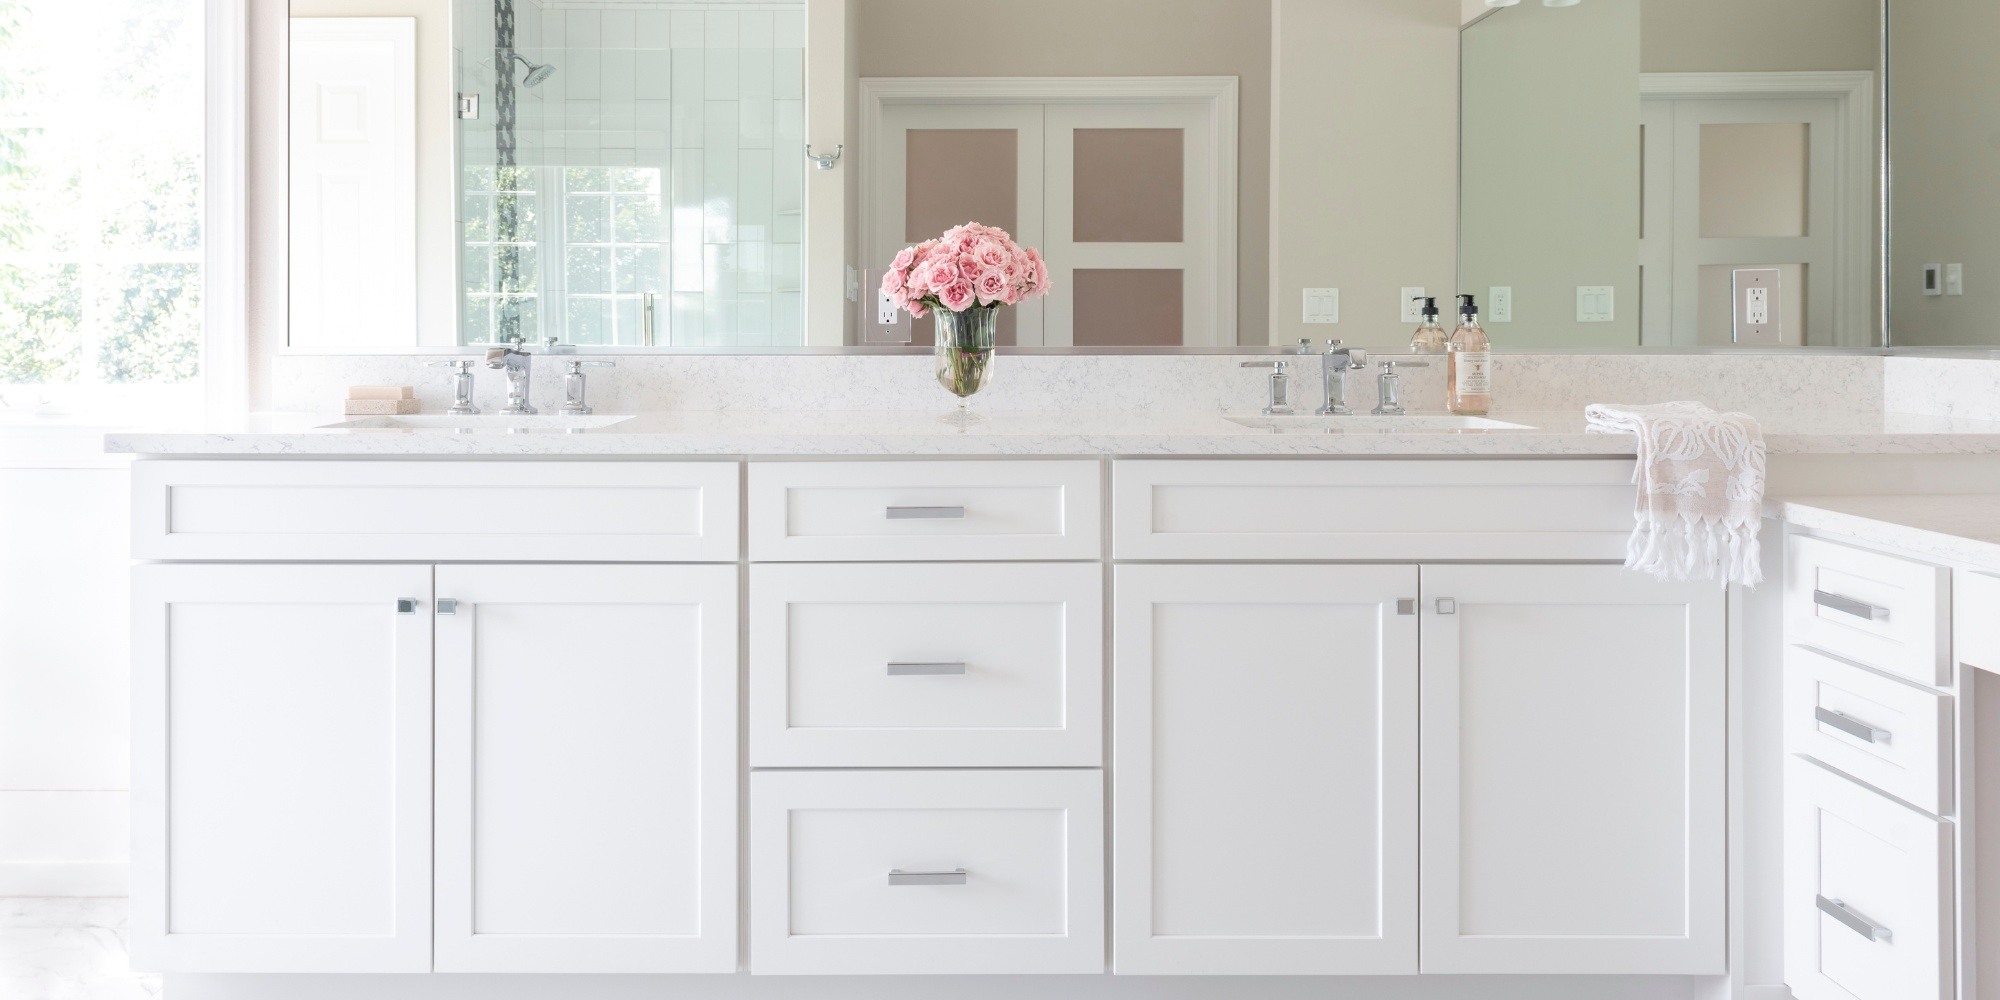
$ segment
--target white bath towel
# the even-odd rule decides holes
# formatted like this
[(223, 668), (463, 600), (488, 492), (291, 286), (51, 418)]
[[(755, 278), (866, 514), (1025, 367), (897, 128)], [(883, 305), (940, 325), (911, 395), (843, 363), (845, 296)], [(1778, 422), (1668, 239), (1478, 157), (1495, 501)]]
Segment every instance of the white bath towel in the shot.
[(1758, 423), (1745, 413), (1719, 413), (1698, 402), (1629, 406), (1598, 404), (1585, 409), (1590, 431), (1638, 435), (1636, 528), (1629, 545), (1627, 567), (1667, 580), (1718, 580), (1755, 586), (1761, 579), (1759, 532), (1766, 478), (1766, 446)]

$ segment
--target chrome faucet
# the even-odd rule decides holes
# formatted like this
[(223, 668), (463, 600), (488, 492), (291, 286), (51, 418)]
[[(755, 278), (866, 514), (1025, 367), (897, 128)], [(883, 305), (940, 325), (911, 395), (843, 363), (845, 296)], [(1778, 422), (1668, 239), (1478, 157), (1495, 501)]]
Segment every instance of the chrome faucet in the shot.
[(1321, 355), (1325, 405), (1316, 412), (1322, 416), (1344, 416), (1353, 413), (1346, 400), (1348, 374), (1352, 371), (1365, 370), (1368, 366), (1368, 356), (1364, 350), (1344, 347), (1340, 339), (1328, 341), (1328, 350)]
[(474, 379), (472, 369), (475, 361), (470, 359), (441, 361), (428, 362), (429, 367), (450, 367), (455, 369), (453, 377), (453, 402), (446, 412), (450, 415), (476, 415), (480, 412), (473, 402)]
[(1371, 412), (1378, 416), (1401, 416), (1407, 412), (1400, 402), (1400, 379), (1398, 369), (1408, 367), (1419, 368), (1430, 367), (1429, 362), (1383, 361), (1382, 372), (1377, 376), (1380, 400), (1379, 405)]
[(565, 401), (559, 409), (562, 415), (590, 415), (594, 410), (586, 403), (586, 387), (584, 367), (615, 367), (615, 362), (610, 361), (573, 359), (567, 361), (568, 371), (565, 376)]
[(1264, 415), (1274, 415), (1278, 416), (1291, 415), (1296, 412), (1289, 400), (1289, 391), (1290, 376), (1287, 371), (1291, 362), (1284, 360), (1245, 362), (1240, 365), (1244, 368), (1268, 368), (1273, 370), (1269, 378), (1269, 403), (1263, 411)]
[(498, 412), (504, 415), (533, 415), (539, 412), (530, 402), (531, 366), (533, 356), (514, 347), (497, 347), (488, 350), (486, 357), (487, 367), (505, 372), (508, 383), (507, 406)]

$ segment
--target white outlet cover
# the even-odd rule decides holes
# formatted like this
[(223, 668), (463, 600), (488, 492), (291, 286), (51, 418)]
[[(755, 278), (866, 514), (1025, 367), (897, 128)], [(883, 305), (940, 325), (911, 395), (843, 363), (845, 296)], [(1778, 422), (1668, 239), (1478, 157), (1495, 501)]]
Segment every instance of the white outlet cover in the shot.
[(1579, 286), (1577, 290), (1577, 323), (1610, 323), (1615, 321), (1615, 286)]
[(1513, 290), (1511, 286), (1494, 286), (1489, 289), (1487, 320), (1492, 323), (1505, 323), (1513, 321), (1512, 310), (1512, 294)]
[(892, 326), (898, 323), (898, 306), (888, 293), (878, 290), (878, 303), (877, 324), (884, 326)]
[(1420, 286), (1402, 287), (1401, 316), (1404, 324), (1420, 324), (1423, 320), (1423, 299), (1427, 297), (1427, 289)]
[(1335, 288), (1305, 288), (1303, 295), (1303, 322), (1311, 325), (1334, 324), (1339, 323), (1339, 290)]

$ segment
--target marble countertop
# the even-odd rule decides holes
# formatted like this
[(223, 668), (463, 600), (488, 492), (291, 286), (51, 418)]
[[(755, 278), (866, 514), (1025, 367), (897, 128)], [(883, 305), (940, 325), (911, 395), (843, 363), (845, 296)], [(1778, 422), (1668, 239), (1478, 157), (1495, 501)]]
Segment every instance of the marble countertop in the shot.
[[(1498, 412), (1494, 419), (1525, 425), (1525, 429), (1415, 431), (1398, 427), (1329, 430), (1323, 427), (1263, 429), (1234, 424), (1219, 413), (993, 412), (966, 426), (949, 421), (936, 412), (712, 410), (655, 412), (603, 427), (463, 432), (432, 428), (326, 429), (341, 417), (311, 414), (259, 414), (228, 424), (112, 432), (105, 439), (109, 452), (164, 456), (257, 455), (386, 457), (467, 456), (1076, 456), (1632, 456), (1637, 442), (1632, 436), (1588, 433), (1582, 412)], [(1771, 453), (1862, 454), (2000, 453), (2000, 421), (1876, 413), (1768, 419), (1764, 425)]]
[(1766, 505), (1771, 514), (1791, 524), (1897, 550), (1939, 563), (2000, 568), (2000, 494), (1967, 494), (1963, 495), (1931, 495), (1800, 497), (1772, 498)]

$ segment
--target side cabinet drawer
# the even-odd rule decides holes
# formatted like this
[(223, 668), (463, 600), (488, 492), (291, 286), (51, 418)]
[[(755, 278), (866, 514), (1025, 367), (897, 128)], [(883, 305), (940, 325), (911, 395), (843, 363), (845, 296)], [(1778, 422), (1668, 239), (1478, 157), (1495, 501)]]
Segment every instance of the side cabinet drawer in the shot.
[(1960, 664), (1992, 671), (2000, 671), (2000, 576), (1980, 571), (1961, 570), (1956, 573), (1953, 594), (1955, 610), (1953, 617), (1955, 661)]
[(750, 970), (760, 974), (1100, 974), (1104, 969), (1102, 773), (1080, 771), (848, 772), (758, 772), (751, 775)]
[(727, 462), (487, 462), (149, 460), (133, 463), (134, 558), (153, 560), (210, 560), (677, 562), (735, 562), (739, 555), (739, 465)]
[(1949, 572), (1942, 568), (1808, 536), (1792, 536), (1787, 553), (1786, 603), (1789, 639), (1929, 685), (1949, 685), (1951, 673), (1946, 641), (1949, 610)]
[(1790, 752), (1807, 755), (1938, 816), (1952, 809), (1950, 699), (1943, 694), (1877, 674), (1806, 647), (1794, 646), (1787, 648), (1784, 692), (1786, 745)]
[(1951, 834), (1949, 825), (1888, 799), (1804, 759), (1795, 756), (1787, 761), (1784, 882), (1785, 978), (1798, 1000), (1947, 1000), (1954, 993)]
[(751, 559), (758, 561), (1094, 560), (1100, 558), (1100, 465), (1095, 461), (874, 462), (752, 463), (749, 474), (749, 530)]
[(1096, 766), (1102, 761), (1102, 568), (1095, 564), (831, 564), (756, 565), (750, 573), (750, 675), (751, 763), (757, 767)]
[(1116, 462), (1113, 473), (1114, 555), (1120, 560), (1409, 560), (1442, 559), (1622, 560), (1635, 523), (1632, 460), (1564, 460), (1493, 462), (1456, 460), (1206, 461), (1134, 460)]

